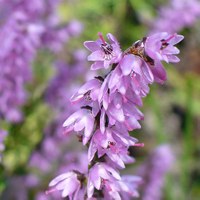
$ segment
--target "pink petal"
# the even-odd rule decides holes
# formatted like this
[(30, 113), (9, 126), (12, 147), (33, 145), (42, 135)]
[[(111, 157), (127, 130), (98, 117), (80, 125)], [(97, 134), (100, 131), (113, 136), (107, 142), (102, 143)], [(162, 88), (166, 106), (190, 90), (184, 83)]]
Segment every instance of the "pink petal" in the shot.
[(103, 68), (104, 68), (104, 64), (103, 61), (97, 61), (91, 65), (91, 70), (97, 70)]
[(66, 186), (63, 191), (62, 193), (62, 197), (66, 197), (71, 194), (77, 189), (80, 184), (76, 177), (72, 177), (71, 179), (67, 180), (66, 181)]
[(68, 120), (65, 120), (64, 124), (63, 122), (63, 127), (66, 127), (74, 123), (77, 119), (77, 118), (81, 118), (79, 117), (83, 116), (84, 112), (83, 110), (80, 110), (76, 112), (71, 115), (66, 119)]
[(100, 47), (97, 42), (93, 41), (86, 41), (85, 43), (84, 41), (84, 46), (89, 50), (93, 52), (94, 51), (96, 51), (100, 49)]
[(49, 184), (50, 188), (51, 187), (59, 183), (59, 182), (64, 180), (74, 175), (74, 172), (68, 172), (63, 174), (62, 174), (53, 179)]
[(88, 61), (104, 61), (104, 54), (102, 50), (98, 50), (96, 51), (91, 53), (88, 57)]
[(129, 54), (130, 55), (127, 55), (121, 60), (120, 65), (123, 75), (126, 76), (129, 74), (130, 74), (131, 70), (133, 69), (133, 65), (134, 61), (135, 60), (133, 55)]

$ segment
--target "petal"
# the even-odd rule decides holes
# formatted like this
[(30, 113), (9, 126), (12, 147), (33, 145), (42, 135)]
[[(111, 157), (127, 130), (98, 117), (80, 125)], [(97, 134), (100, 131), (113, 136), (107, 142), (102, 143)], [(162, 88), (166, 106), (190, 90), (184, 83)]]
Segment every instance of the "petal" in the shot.
[(122, 107), (122, 94), (121, 96), (118, 92), (115, 96), (114, 100), (113, 98), (113, 103), (116, 108), (119, 109)]
[(125, 121), (125, 125), (126, 125), (128, 130), (131, 131), (135, 129), (137, 129), (141, 128), (141, 126), (137, 120), (132, 117), (130, 118), (129, 118)]
[(87, 194), (88, 198), (91, 198), (93, 196), (94, 190), (94, 186), (91, 181), (89, 177), (87, 187)]
[(66, 186), (63, 191), (62, 193), (62, 197), (66, 197), (74, 192), (75, 192), (76, 188), (77, 190), (80, 184), (76, 177), (72, 177), (72, 178), (67, 180), (66, 182)]
[(96, 51), (100, 49), (100, 47), (98, 43), (94, 41), (85, 41), (84, 44), (85, 47), (89, 50), (93, 52), (94, 51)]
[(108, 87), (111, 89), (116, 86), (118, 82), (119, 82), (122, 75), (122, 73), (120, 71), (118, 65), (113, 71), (111, 75), (108, 83)]
[(109, 79), (109, 74), (104, 80), (103, 84), (102, 84), (100, 89), (98, 98), (98, 102), (101, 103), (101, 102), (103, 98), (103, 97), (108, 90), (108, 86), (107, 83)]
[(117, 43), (118, 45), (118, 42), (114, 35), (113, 36), (110, 32), (109, 34), (108, 32), (107, 37), (109, 40), (110, 41), (113, 43)]
[(121, 108), (117, 109), (118, 108), (114, 107), (113, 103), (111, 106), (110, 104), (108, 111), (110, 114), (112, 116), (117, 120), (120, 122), (123, 122), (125, 119), (123, 111)]
[(142, 65), (142, 70), (145, 77), (149, 82), (150, 83), (152, 83), (154, 81), (154, 77), (152, 73), (152, 72), (146, 63), (144, 61), (143, 67)]
[(59, 182), (64, 180), (74, 175), (74, 172), (68, 172), (63, 174), (62, 174), (53, 179), (49, 184), (50, 188), (51, 187), (59, 183)]
[(94, 125), (94, 118), (91, 116), (93, 115), (89, 116), (88, 116), (85, 121), (85, 128), (83, 142), (84, 145), (88, 142), (92, 134), (93, 129)]
[(135, 60), (133, 55), (129, 54), (130, 55), (127, 55), (121, 60), (120, 65), (123, 75), (126, 76), (129, 74), (130, 74), (130, 73), (133, 68), (133, 64)]
[(79, 121), (74, 124), (74, 131), (78, 132), (84, 129), (85, 125), (85, 121), (86, 117), (85, 115), (84, 117), (79, 120)]
[(97, 150), (96, 146), (92, 140), (90, 143), (90, 145), (88, 151), (88, 161), (91, 162), (94, 157), (95, 154)]
[(114, 178), (115, 177), (117, 180), (121, 180), (121, 178), (118, 172), (108, 165), (104, 164), (103, 163), (104, 168), (112, 174)]
[(93, 90), (91, 89), (97, 88), (101, 85), (100, 81), (96, 79), (93, 79), (89, 81), (84, 84), (78, 91), (79, 94), (82, 94), (83, 92), (83, 94), (87, 92), (88, 91)]
[(165, 82), (164, 81), (167, 79), (167, 75), (165, 70), (161, 62), (158, 61), (154, 64), (156, 65), (151, 68), (151, 69), (155, 79), (155, 81), (161, 84)]
[(97, 70), (103, 68), (104, 68), (104, 64), (103, 61), (97, 61), (91, 65), (91, 70)]
[(107, 154), (110, 159), (116, 164), (122, 168), (125, 168), (125, 164), (124, 163), (121, 159), (120, 156), (115, 153), (109, 152)]
[(171, 39), (169, 43), (173, 45), (177, 44), (178, 43), (184, 39), (184, 36), (182, 35), (177, 35)]
[(105, 113), (104, 108), (101, 112), (100, 121), (100, 129), (103, 134), (105, 131)]
[(66, 127), (74, 123), (77, 119), (77, 118), (81, 118), (83, 116), (84, 112), (83, 110), (80, 110), (76, 112), (71, 115), (66, 119), (68, 120), (65, 120), (64, 124), (63, 122), (63, 127)]
[(168, 55), (168, 58), (169, 62), (176, 63), (180, 61), (180, 59), (176, 56), (172, 55)]
[(139, 57), (135, 56), (135, 60), (133, 64), (133, 71), (139, 75), (141, 76), (142, 74), (141, 67), (143, 63), (141, 59)]
[(176, 47), (169, 45), (164, 49), (163, 49), (162, 53), (165, 54), (179, 54), (180, 52), (180, 50)]
[(106, 92), (103, 97), (103, 106), (106, 111), (108, 109), (109, 101), (109, 96), (107, 92)]
[(88, 61), (104, 61), (104, 54), (102, 50), (98, 50), (96, 51), (91, 53), (88, 57)]

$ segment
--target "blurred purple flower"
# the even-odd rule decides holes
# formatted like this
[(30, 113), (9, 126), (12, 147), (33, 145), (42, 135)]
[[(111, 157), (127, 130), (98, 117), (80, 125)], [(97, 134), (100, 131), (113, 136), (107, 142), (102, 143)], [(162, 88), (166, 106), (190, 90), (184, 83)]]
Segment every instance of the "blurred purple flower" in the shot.
[(0, 95), (1, 93), (0, 102), (0, 116), (11, 122), (17, 122), (21, 119), (22, 115), (18, 108), (20, 106), (25, 103), (26, 97), (26, 93), (24, 88), (24, 84), (31, 80), (31, 65), (36, 53), (36, 49), (37, 49), (40, 43), (40, 38), (43, 28), (39, 25), (29, 23), (27, 17), (20, 12), (17, 12), (12, 14), (6, 24), (0, 29), (0, 39), (1, 43), (0, 56), (0, 83)]
[(145, 200), (158, 200), (162, 199), (162, 191), (166, 174), (170, 169), (175, 159), (174, 160), (174, 155), (170, 146), (166, 144), (158, 147), (154, 150), (146, 162), (141, 167), (138, 174), (143, 178), (142, 193), (142, 199)]
[(153, 33), (159, 32), (162, 31), (166, 31), (170, 33), (178, 32), (185, 27), (189, 27), (195, 23), (199, 18), (200, 20), (200, 2), (197, 0), (170, 0), (168, 4), (164, 5), (159, 11), (158, 16), (152, 24), (151, 31)]
[(0, 117), (10, 122), (19, 122), (23, 117), (20, 107), (26, 102), (27, 94), (24, 85), (31, 81), (32, 74), (31, 67), (34, 59), (40, 49), (46, 47), (55, 53), (61, 50), (62, 46), (70, 37), (77, 36), (82, 30), (82, 24), (74, 19), (67, 25), (60, 26), (60, 20), (57, 15), (56, 8), (60, 1), (58, 0), (37, 0), (30, 4), (29, 0), (19, 0), (15, 1), (11, 0), (5, 1), (6, 0), (1, 0), (0, 9), (2, 12), (2, 19), (0, 33), (1, 48), (0, 53), (0, 95)]

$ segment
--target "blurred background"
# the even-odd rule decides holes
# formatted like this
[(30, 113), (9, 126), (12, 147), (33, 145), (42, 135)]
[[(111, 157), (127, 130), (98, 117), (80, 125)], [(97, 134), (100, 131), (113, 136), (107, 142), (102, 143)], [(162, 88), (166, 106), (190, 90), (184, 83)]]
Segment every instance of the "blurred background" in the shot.
[(87, 80), (94, 76), (94, 72), (89, 71), (91, 63), (86, 62), (88, 53), (82, 43), (87, 40), (96, 40), (98, 32), (114, 34), (120, 43), (122, 50), (126, 49), (136, 41), (150, 34), (162, 31), (182, 34), (185, 38), (178, 46), (180, 53), (179, 57), (181, 61), (177, 65), (165, 64), (169, 80), (163, 85), (152, 84), (150, 93), (144, 100), (143, 112), (145, 117), (141, 129), (130, 133), (146, 145), (142, 148), (136, 148), (130, 149), (131, 154), (136, 158), (136, 162), (121, 173), (141, 175), (144, 180), (139, 190), (141, 200), (200, 200), (200, 194), (200, 43), (200, 0), (106, 0), (102, 1), (86, 0), (35, 0), (31, 2), (27, 0), (0, 0), (0, 200), (46, 200), (61, 199), (56, 194), (50, 195), (45, 194), (49, 181), (59, 174), (73, 168), (87, 167), (85, 150), (75, 137), (63, 136), (62, 123), (77, 107), (70, 104), (69, 99), (74, 92)]

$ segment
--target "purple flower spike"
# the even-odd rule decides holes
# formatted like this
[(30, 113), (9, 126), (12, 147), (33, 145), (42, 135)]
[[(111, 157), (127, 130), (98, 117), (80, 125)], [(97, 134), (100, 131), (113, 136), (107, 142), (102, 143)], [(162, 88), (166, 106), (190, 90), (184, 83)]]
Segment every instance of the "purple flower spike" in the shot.
[(91, 199), (122, 200), (129, 200), (134, 197), (138, 197), (137, 188), (141, 181), (140, 178), (133, 176), (125, 176), (121, 178), (119, 170), (125, 168), (125, 165), (133, 162), (136, 160), (129, 155), (130, 147), (143, 147), (144, 143), (138, 143), (138, 140), (129, 135), (129, 131), (141, 128), (139, 121), (144, 119), (143, 113), (137, 108), (142, 105), (142, 98), (146, 96), (149, 92), (149, 85), (156, 81), (162, 84), (166, 78), (166, 73), (161, 61), (174, 62), (178, 61), (177, 55), (179, 51), (174, 45), (182, 40), (184, 37), (176, 34), (169, 34), (164, 32), (144, 38), (136, 42), (132, 46), (122, 53), (116, 40), (113, 35), (108, 34), (109, 44), (105, 41), (101, 33), (99, 33), (99, 39), (95, 41), (88, 41), (83, 44), (93, 53), (87, 59), (94, 62), (91, 70), (110, 67), (110, 70), (106, 72), (104, 76), (97, 76), (84, 84), (72, 98), (72, 103), (77, 103), (80, 108), (77, 112), (73, 113), (63, 124), (67, 133), (73, 130), (77, 133), (83, 143), (88, 149), (88, 169), (84, 174), (87, 185), (83, 182), (85, 193), (85, 198)]
[(88, 57), (88, 60), (91, 61), (95, 61), (93, 65), (92, 63), (91, 70), (96, 70), (101, 68), (105, 68), (107, 69), (111, 64), (118, 63), (121, 58), (122, 53), (118, 42), (114, 36), (110, 33), (107, 34), (107, 38), (108, 38), (110, 43), (107, 43), (104, 39), (102, 33), (99, 33), (99, 39), (95, 41), (88, 41), (84, 42), (84, 46), (89, 50), (92, 52)]

